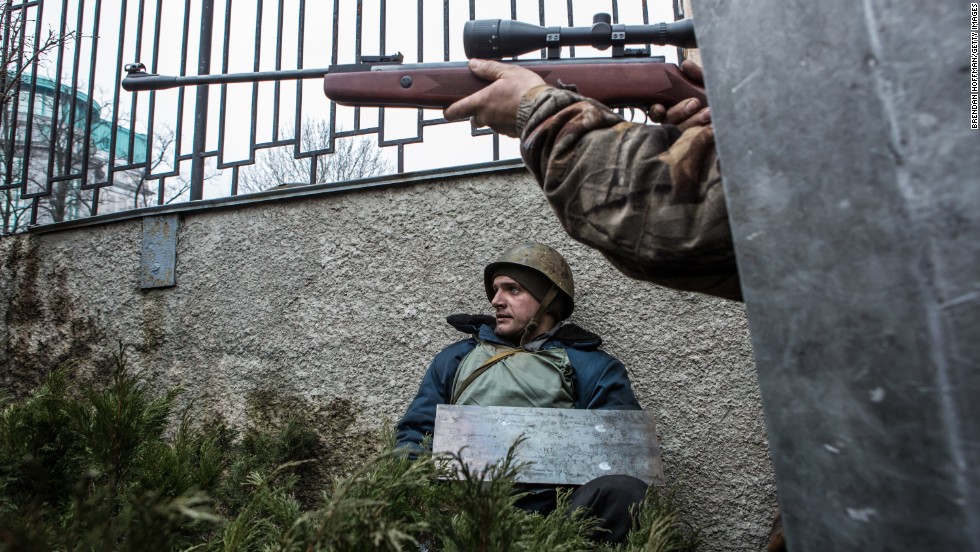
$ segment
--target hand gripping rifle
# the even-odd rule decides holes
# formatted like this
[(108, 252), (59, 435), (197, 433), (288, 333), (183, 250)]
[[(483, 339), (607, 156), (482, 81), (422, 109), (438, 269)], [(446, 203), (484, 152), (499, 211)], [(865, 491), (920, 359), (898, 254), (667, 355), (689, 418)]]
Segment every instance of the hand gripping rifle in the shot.
[[(686, 78), (676, 65), (663, 62), (663, 58), (649, 56), (649, 48), (629, 49), (625, 45), (648, 44), (696, 47), (693, 24), (690, 20), (650, 25), (613, 25), (608, 14), (595, 14), (592, 27), (543, 27), (511, 20), (477, 20), (465, 22), (464, 31), (464, 50), (468, 58), (497, 59), (516, 56), (538, 49), (547, 49), (547, 59), (506, 61), (536, 71), (548, 84), (564, 87), (574, 86), (579, 93), (613, 107), (639, 107), (645, 109), (656, 103), (671, 106), (692, 96), (706, 104), (704, 90)], [(486, 86), (488, 82), (473, 76), (465, 62), (403, 64), (401, 54), (382, 56), (362, 56), (360, 62), (317, 69), (174, 77), (146, 73), (142, 63), (129, 64), (121, 86), (128, 91), (160, 90), (180, 86), (298, 79), (323, 77), (325, 96), (341, 105), (368, 107), (444, 108)], [(601, 50), (613, 48), (612, 57), (559, 59), (562, 46), (591, 46)]]

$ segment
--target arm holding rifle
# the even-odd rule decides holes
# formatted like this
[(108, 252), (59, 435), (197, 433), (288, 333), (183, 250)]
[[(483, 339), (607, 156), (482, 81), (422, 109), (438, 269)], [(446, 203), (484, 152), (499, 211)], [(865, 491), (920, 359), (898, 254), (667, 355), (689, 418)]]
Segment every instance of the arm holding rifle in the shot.
[[(629, 276), (680, 290), (695, 291), (732, 299), (742, 299), (708, 108), (687, 100), (668, 109), (653, 105), (651, 116), (666, 123), (661, 126), (629, 123), (598, 102), (569, 91), (544, 85), (536, 75), (519, 67), (474, 59), (469, 66), (475, 75), (492, 83), (444, 110), (447, 119), (473, 118), (476, 124), (489, 126), (501, 133), (521, 138), (521, 153), (570, 237), (599, 250), (613, 265)], [(701, 80), (700, 68), (688, 61), (682, 68), (691, 80)]]

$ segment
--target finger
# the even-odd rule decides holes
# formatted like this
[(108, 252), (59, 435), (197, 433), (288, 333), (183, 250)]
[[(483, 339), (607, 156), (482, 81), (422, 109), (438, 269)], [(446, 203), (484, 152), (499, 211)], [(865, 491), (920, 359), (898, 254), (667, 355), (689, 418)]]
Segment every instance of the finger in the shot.
[(679, 125), (697, 113), (701, 106), (700, 101), (695, 98), (691, 98), (675, 105), (666, 111), (665, 124)]
[[(451, 121), (469, 118), (477, 112), (478, 105), (485, 101), (486, 88), (459, 100), (444, 110), (444, 118)], [(484, 80), (495, 81), (503, 77), (507, 71), (517, 68), (494, 61), (473, 58), (468, 63), (469, 70), (476, 76)]]
[(683, 131), (689, 128), (701, 126), (705, 126), (711, 123), (710, 108), (706, 107), (693, 116), (678, 124), (677, 125), (680, 130)]
[(662, 123), (666, 116), (667, 110), (663, 105), (659, 104), (655, 104), (649, 108), (648, 112), (648, 116), (651, 121), (655, 123)]
[(703, 86), (704, 81), (703, 70), (698, 64), (688, 59), (683, 61), (681, 67), (682, 72), (692, 81)]
[(461, 99), (455, 102), (446, 108), (443, 115), (446, 120), (451, 121), (463, 120), (472, 117), (476, 111), (476, 107), (480, 100), (481, 91)]
[(706, 125), (712, 122), (711, 118), (711, 114), (710, 107), (706, 107), (695, 117), (699, 120), (702, 125)]

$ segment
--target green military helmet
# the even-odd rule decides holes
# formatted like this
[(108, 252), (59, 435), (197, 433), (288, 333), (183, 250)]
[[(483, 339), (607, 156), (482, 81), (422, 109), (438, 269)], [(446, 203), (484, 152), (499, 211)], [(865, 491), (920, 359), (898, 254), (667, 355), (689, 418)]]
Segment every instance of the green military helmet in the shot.
[[(511, 248), (494, 262), (487, 265), (484, 271), (484, 282), (488, 300), (494, 300), (493, 282), (495, 274), (502, 269), (523, 267), (542, 276), (557, 288), (560, 308), (560, 321), (569, 317), (574, 308), (574, 286), (571, 268), (562, 255), (552, 248), (541, 243), (529, 242)], [(538, 291), (535, 286), (524, 282), (521, 278), (514, 278), (531, 292), (539, 302), (548, 290)]]

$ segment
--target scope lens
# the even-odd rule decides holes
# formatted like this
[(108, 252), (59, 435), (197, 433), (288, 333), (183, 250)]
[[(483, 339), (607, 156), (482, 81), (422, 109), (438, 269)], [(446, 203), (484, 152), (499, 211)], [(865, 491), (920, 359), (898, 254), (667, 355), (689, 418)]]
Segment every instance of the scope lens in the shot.
[(502, 56), (498, 53), (499, 47), (499, 32), (500, 18), (491, 20), (479, 20), (467, 21), (464, 26), (464, 51), (467, 58), (498, 59)]

